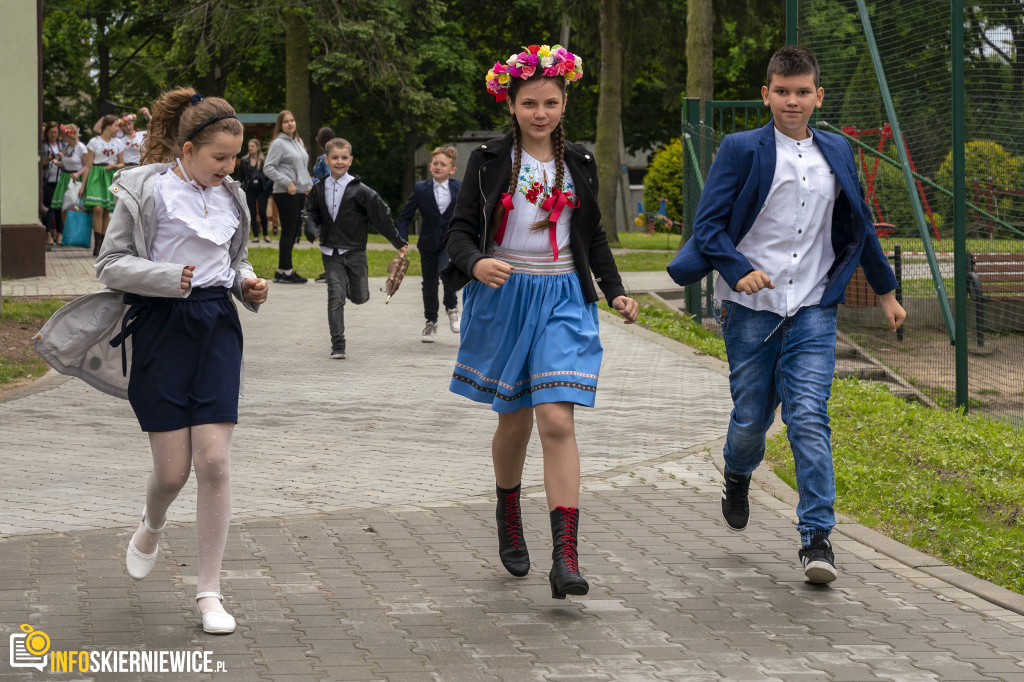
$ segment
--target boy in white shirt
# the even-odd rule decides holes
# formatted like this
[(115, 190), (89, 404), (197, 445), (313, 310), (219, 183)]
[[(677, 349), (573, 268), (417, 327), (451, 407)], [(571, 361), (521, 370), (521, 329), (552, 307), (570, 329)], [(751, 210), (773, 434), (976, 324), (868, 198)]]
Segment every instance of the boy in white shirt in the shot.
[(812, 114), (824, 101), (817, 61), (809, 51), (796, 45), (778, 50), (769, 62), (763, 98), (774, 118), (764, 129), (726, 135), (709, 172), (695, 218), (694, 234), (667, 269), (678, 284), (692, 284), (717, 269), (716, 310), (728, 354), (733, 405), (724, 453), (726, 467), (722, 499), (723, 516), (732, 530), (744, 530), (749, 517), (748, 489), (751, 475), (764, 457), (765, 435), (780, 404), (795, 462), (799, 496), (797, 528), (801, 538), (800, 557), (807, 581), (827, 584), (838, 577), (829, 535), (834, 525), (835, 490), (827, 406), (835, 367), (836, 311), (857, 265), (863, 266), (868, 281), (881, 299), (882, 309), (892, 332), (901, 325), (907, 315), (894, 296), (896, 280), (878, 240), (859, 180), (852, 150), (843, 137), (807, 127)]

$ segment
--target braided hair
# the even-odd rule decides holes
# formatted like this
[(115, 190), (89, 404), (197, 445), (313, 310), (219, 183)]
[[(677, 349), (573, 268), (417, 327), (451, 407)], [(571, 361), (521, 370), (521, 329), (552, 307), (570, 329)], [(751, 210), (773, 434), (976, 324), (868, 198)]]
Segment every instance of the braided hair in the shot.
[[(514, 154), (508, 192), (511, 196), (516, 193), (522, 158), (522, 132), (515, 114), (510, 112), (512, 128), (512, 139)], [(551, 134), (556, 168), (555, 180), (551, 190), (561, 190), (564, 176), (565, 166), (564, 162), (565, 136), (561, 118), (558, 124)], [(537, 80), (542, 77), (540, 69), (535, 75), (525, 81), (517, 78), (512, 80), (508, 90), (508, 98), (514, 103), (519, 90), (523, 83)], [(531, 225), (531, 231), (539, 231), (555, 227), (548, 216)], [(505, 211), (504, 206), (499, 202), (496, 208), (492, 223), (492, 228), (500, 223)], [(565, 80), (560, 77), (551, 77), (552, 81), (558, 84), (564, 97), (565, 89)]]

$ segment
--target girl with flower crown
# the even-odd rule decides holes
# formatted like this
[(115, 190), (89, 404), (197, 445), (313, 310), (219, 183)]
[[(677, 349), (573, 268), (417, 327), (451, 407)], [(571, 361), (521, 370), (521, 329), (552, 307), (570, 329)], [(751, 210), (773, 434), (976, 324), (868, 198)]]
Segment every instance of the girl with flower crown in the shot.
[(148, 432), (153, 462), (140, 523), (129, 541), (126, 556), (126, 570), (136, 581), (146, 577), (156, 562), (167, 510), (195, 468), (197, 483), (197, 603), (206, 633), (233, 633), (236, 620), (221, 606), (220, 571), (230, 520), (230, 444), (238, 413), (242, 363), (242, 331), (232, 294), (254, 313), (267, 297), (267, 282), (256, 277), (246, 257), (249, 222), (244, 191), (230, 176), (243, 139), (243, 128), (230, 104), (221, 98), (204, 98), (192, 89), (180, 88), (162, 94), (154, 106), (141, 166), (116, 173), (110, 191), (119, 197), (96, 266), (98, 279), (109, 289), (78, 299), (59, 310), (36, 336), (36, 349), (57, 371), (82, 378), (97, 389), (129, 400), (142, 430)]
[(536, 419), (544, 456), (544, 481), (553, 537), (553, 564), (548, 576), (553, 598), (587, 594), (589, 587), (578, 567), (577, 537), (580, 470), (574, 423), (574, 405), (593, 406), (602, 354), (593, 272), (604, 296), (629, 324), (635, 321), (639, 305), (625, 293), (604, 232), (597, 204), (597, 167), (588, 149), (565, 141), (562, 119), (566, 104), (566, 85), (582, 77), (582, 60), (561, 46), (531, 45), (489, 70), (486, 81), (488, 91), (507, 104), (513, 130), (504, 137), (485, 143), (471, 153), (445, 244), (452, 261), (444, 274), (455, 289), (465, 286), (460, 348), (450, 390), (476, 401), (489, 404), (499, 417), (491, 444), (496, 483), (499, 557), (510, 574), (525, 577), (530, 567), (519, 502), (526, 448)]

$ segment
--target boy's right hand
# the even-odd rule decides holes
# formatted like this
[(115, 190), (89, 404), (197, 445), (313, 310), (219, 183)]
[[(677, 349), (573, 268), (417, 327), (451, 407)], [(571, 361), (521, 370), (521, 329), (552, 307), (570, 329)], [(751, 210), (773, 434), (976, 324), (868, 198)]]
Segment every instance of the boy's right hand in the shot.
[(475, 263), (472, 268), (472, 276), (493, 289), (497, 289), (507, 281), (513, 269), (507, 262), (492, 258), (482, 258)]
[(191, 280), (193, 276), (193, 272), (196, 266), (184, 266), (182, 273), (180, 287), (181, 293), (184, 294), (191, 285)]
[(775, 285), (771, 281), (770, 277), (764, 272), (759, 270), (755, 270), (742, 277), (735, 287), (735, 291), (751, 295), (765, 288), (774, 289)]

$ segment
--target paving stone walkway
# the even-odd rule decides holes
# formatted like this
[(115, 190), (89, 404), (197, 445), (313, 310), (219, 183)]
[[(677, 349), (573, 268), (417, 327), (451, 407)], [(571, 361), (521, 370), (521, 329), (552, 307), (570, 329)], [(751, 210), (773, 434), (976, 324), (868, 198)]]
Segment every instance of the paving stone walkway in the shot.
[[(602, 313), (605, 355), (596, 410), (577, 410), (583, 469), (580, 563), (593, 588), (587, 597), (552, 601), (546, 580), (551, 552), (538, 441), (531, 442), (523, 503), (534, 570), (525, 578), (512, 578), (497, 563), (489, 451), (493, 414), (446, 391), (458, 338), (444, 330), (434, 345), (420, 344), (419, 281), (410, 277), (388, 307), (377, 294), (365, 306), (347, 306), (350, 360), (330, 361), (324, 285), (272, 286), (270, 301), (258, 315), (245, 314), (247, 385), (233, 447), (233, 524), (223, 567), (226, 605), (240, 623), (234, 636), (204, 635), (195, 608), (194, 482), (174, 502), (157, 566), (146, 580), (135, 583), (123, 571), (125, 544), (139, 517), (149, 462), (148, 446), (126, 402), (104, 396), (79, 381), (51, 375), (0, 404), (0, 441), (6, 464), (0, 498), (0, 605), (6, 637), (25, 623), (49, 634), (53, 650), (208, 650), (227, 672), (201, 676), (221, 680), (1024, 680), (1024, 618), (1010, 595), (997, 604), (955, 586), (955, 571), (846, 523), (833, 535), (842, 577), (829, 588), (805, 584), (798, 566), (793, 505), (769, 475), (753, 491), (753, 519), (744, 533), (730, 532), (719, 517), (720, 475), (715, 463), (730, 410), (723, 365)], [(81, 293), (88, 282), (69, 275), (31, 284), (4, 282), (4, 295)], [(1, 679), (172, 679), (174, 675), (70, 675), (15, 668), (0, 661)], [(634, 290), (666, 287), (663, 273), (627, 275)]]

